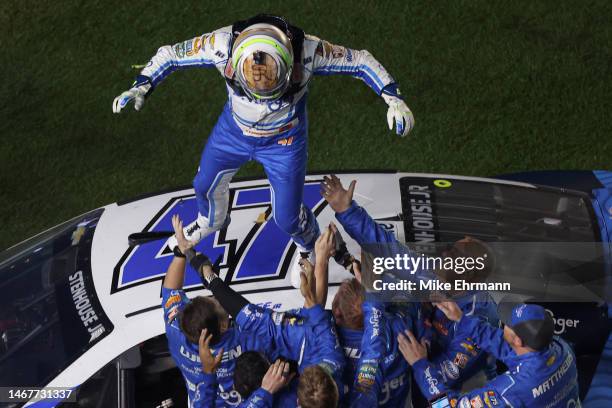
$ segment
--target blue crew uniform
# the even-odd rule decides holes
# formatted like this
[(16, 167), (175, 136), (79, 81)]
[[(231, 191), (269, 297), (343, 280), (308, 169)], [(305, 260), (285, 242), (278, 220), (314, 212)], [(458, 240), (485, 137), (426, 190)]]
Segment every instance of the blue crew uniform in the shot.
[[(236, 322), (241, 331), (256, 333), (260, 340), (269, 345), (268, 352), (275, 356), (297, 361), (300, 374), (306, 367), (317, 364), (331, 375), (340, 391), (342, 386), (341, 377), (344, 366), (344, 358), (339, 345), (330, 313), (324, 310), (318, 305), (308, 309), (304, 308), (286, 312), (278, 312), (248, 303), (236, 316)], [(297, 379), (294, 379), (287, 387), (274, 396), (262, 388), (255, 391), (247, 400), (240, 403), (239, 407), (250, 408), (287, 407), (296, 406), (297, 396)], [(197, 386), (198, 393), (193, 407), (214, 407), (220, 405), (214, 405), (214, 384), (218, 377), (203, 374), (200, 382)]]
[[(496, 367), (495, 358), (483, 350), (468, 336), (455, 336), (455, 322), (450, 321), (439, 309), (432, 307), (429, 312), (422, 307), (420, 311), (424, 324), (424, 331), (419, 337), (426, 339), (430, 343), (429, 361), (438, 366), (440, 370), (445, 371), (446, 386), (453, 389), (460, 389), (462, 383), (469, 379), (484, 369), (487, 379), (492, 379), (496, 374)], [(468, 292), (455, 299), (458, 305), (466, 316), (474, 316), (498, 328), (499, 320), (497, 313), (497, 306), (489, 294), (485, 292)]]
[[(410, 367), (400, 353), (397, 338), (398, 334), (406, 330), (417, 331), (414, 315), (403, 308), (391, 308), (386, 310), (378, 303), (366, 301), (362, 306), (364, 313), (364, 330), (355, 330), (339, 327), (339, 338), (347, 359), (347, 364), (344, 371), (343, 378), (346, 385), (352, 385), (341, 402), (341, 406), (345, 407), (366, 406), (394, 407), (403, 406), (410, 393)], [(377, 321), (377, 326), (373, 327), (371, 321)], [(369, 383), (374, 384), (368, 387)]]
[[(479, 371), (484, 369), (488, 378), (492, 378), (495, 374), (495, 362), (492, 357), (477, 347), (467, 338), (458, 338), (454, 336), (454, 323), (449, 321), (444, 314), (435, 308), (429, 311), (421, 306), (419, 320), (423, 321), (424, 325), (419, 325), (419, 330), (416, 334), (419, 338), (423, 337), (430, 342), (432, 361), (447, 370), (449, 374), (446, 378), (449, 387), (460, 388), (461, 384)], [(348, 234), (359, 243), (362, 247), (371, 249), (378, 256), (386, 256), (393, 257), (397, 254), (406, 254), (414, 256), (409, 248), (399, 242), (393, 232), (386, 230), (374, 221), (363, 208), (359, 206), (353, 201), (348, 209), (341, 213), (337, 213), (336, 217)], [(494, 325), (499, 325), (495, 303), (488, 293), (481, 292), (468, 292), (456, 299), (458, 304), (465, 314), (469, 316), (476, 316)], [(412, 280), (436, 278), (434, 272), (420, 269), (412, 275)]]
[[(189, 342), (181, 330), (176, 316), (190, 301), (183, 290), (162, 288), (162, 302), (165, 324), (165, 329), (170, 353), (185, 379), (189, 400), (193, 402), (196, 398), (196, 392), (198, 384), (207, 380), (211, 382), (211, 378), (203, 373), (197, 345)], [(270, 358), (275, 358), (268, 352), (272, 349), (272, 343), (264, 336), (259, 335), (256, 328), (248, 332), (232, 326), (223, 334), (218, 342), (213, 345), (212, 352), (214, 356), (219, 350), (223, 349), (223, 357), (219, 366), (213, 376), (219, 389), (213, 388), (212, 393), (217, 407), (236, 406), (241, 402), (241, 397), (233, 388), (233, 374), (235, 366), (235, 360), (242, 352), (251, 350), (263, 352)]]
[(543, 407), (553, 408), (580, 407), (575, 356), (569, 345), (559, 337), (554, 336), (550, 345), (541, 351), (530, 352), (519, 356), (503, 338), (503, 330), (494, 327), (480, 319), (464, 315), (456, 326), (456, 336), (469, 337), (481, 348), (500, 360), (508, 367), (508, 371), (490, 381), (483, 387), (464, 394), (448, 389), (446, 385), (445, 372), (425, 359), (418, 360), (413, 366), (413, 372), (420, 389), (429, 399), (446, 392), (451, 397), (451, 403), (458, 407)]

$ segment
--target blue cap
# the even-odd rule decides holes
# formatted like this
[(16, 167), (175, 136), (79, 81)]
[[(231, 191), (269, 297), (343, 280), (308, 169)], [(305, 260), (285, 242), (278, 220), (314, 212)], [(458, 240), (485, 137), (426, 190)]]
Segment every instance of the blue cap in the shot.
[(523, 342), (527, 346), (536, 350), (541, 350), (548, 346), (552, 340), (554, 332), (554, 322), (552, 317), (541, 305), (530, 303), (518, 303), (502, 300), (498, 306), (498, 313), (500, 318), (503, 323), (511, 328)]

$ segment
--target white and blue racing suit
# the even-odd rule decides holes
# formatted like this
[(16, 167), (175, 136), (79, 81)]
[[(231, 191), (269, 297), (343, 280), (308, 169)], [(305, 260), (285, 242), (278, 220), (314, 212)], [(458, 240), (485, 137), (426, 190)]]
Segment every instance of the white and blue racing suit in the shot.
[[(397, 95), (397, 86), (394, 80), (368, 51), (351, 49), (331, 44), (314, 36), (305, 35), (299, 60), (295, 61), (292, 77), (293, 91), (277, 100), (261, 101), (250, 99), (234, 87), (227, 84), (228, 100), (204, 148), (198, 172), (193, 183), (196, 192), (199, 214), (205, 218), (208, 225), (204, 226), (211, 232), (221, 228), (226, 218), (229, 196), (228, 185), (233, 176), (245, 162), (254, 160), (262, 164), (270, 182), (272, 193), (273, 216), (278, 226), (292, 237), (295, 243), (304, 250), (311, 250), (320, 232), (314, 215), (302, 202), (307, 156), (307, 140), (308, 128), (306, 106), (309, 82), (314, 75), (349, 75), (362, 80), (379, 95), (385, 94)], [(178, 69), (195, 68), (216, 68), (226, 80), (233, 75), (232, 66), (228, 62), (231, 57), (232, 25), (217, 30), (174, 45), (162, 46), (137, 77), (137, 83), (150, 83), (154, 88), (172, 72)]]

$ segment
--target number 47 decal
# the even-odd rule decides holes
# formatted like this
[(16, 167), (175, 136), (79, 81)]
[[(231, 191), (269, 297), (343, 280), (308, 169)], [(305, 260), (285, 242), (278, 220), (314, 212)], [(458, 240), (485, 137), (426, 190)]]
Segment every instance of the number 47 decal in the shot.
[[(295, 251), (295, 246), (288, 235), (279, 229), (271, 216), (271, 197), (269, 185), (255, 185), (246, 187), (230, 188), (230, 204), (228, 210), (232, 220), (228, 227), (207, 237), (196, 246), (196, 250), (205, 254), (213, 261), (221, 256), (221, 277), (228, 282), (241, 283), (284, 279), (290, 262)], [(167, 246), (167, 240), (161, 240), (140, 245), (126, 251), (114, 269), (111, 294), (124, 289), (162, 279), (173, 257)], [(174, 214), (178, 214), (185, 223), (190, 223), (197, 213), (196, 197), (192, 194), (172, 198), (143, 231), (165, 231), (172, 230), (171, 219)], [(317, 215), (323, 210), (325, 203), (319, 192), (319, 181), (309, 181), (304, 184), (303, 203)], [(194, 270), (188, 267), (185, 279), (185, 288), (200, 286), (200, 282)]]

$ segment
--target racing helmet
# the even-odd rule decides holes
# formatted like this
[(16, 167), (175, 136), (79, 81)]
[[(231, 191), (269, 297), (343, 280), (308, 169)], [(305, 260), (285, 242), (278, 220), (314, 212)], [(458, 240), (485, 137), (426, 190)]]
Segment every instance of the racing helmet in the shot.
[(293, 67), (293, 53), (291, 42), (286, 33), (273, 25), (264, 23), (258, 23), (245, 28), (236, 39), (232, 48), (232, 65), (238, 81), (243, 90), (249, 97), (259, 100), (271, 100), (280, 98), (289, 86)]

